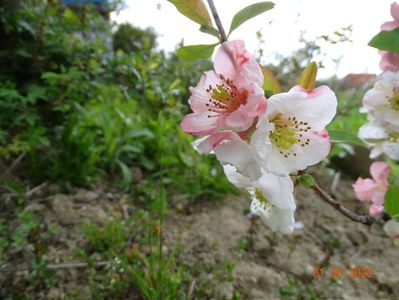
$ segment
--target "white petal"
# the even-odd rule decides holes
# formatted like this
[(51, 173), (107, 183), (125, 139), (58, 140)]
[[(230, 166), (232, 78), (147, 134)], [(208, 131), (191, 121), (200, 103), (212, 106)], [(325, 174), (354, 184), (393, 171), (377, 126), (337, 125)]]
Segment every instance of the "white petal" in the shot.
[(394, 220), (389, 220), (384, 226), (383, 228), (386, 233), (391, 237), (399, 237), (399, 223)]
[(293, 233), (294, 226), (295, 222), (294, 217), (294, 211), (290, 210), (284, 210), (272, 205), (265, 205), (256, 199), (256, 197), (252, 197), (252, 201), (250, 209), (251, 209), (251, 213), (260, 217), (262, 221), (266, 226), (270, 227), (272, 231), (279, 231), (285, 234)]
[(261, 172), (259, 167), (252, 154), (252, 152), (249, 146), (245, 141), (239, 140), (233, 141), (228, 141), (216, 147), (214, 151), (218, 160), (223, 164), (230, 164), (236, 167), (241, 174), (248, 177), (253, 181), (255, 181), (261, 176)]
[(358, 136), (362, 139), (369, 142), (376, 142), (384, 140), (388, 138), (389, 138), (389, 134), (387, 130), (380, 126), (376, 125), (372, 123), (373, 124), (367, 124), (362, 126), (359, 130)]
[(234, 185), (239, 188), (246, 188), (251, 186), (251, 183), (250, 178), (245, 176), (240, 173), (239, 172), (236, 167), (233, 166), (228, 164), (223, 166), (224, 172), (228, 180)]
[(376, 110), (372, 111), (372, 114), (376, 119), (384, 121), (392, 124), (398, 126), (399, 124), (399, 111), (396, 110), (391, 108), (387, 108), (389, 109)]
[(291, 178), (288, 176), (276, 176), (275, 174), (266, 172), (262, 176), (259, 180), (256, 186), (262, 193), (265, 198), (272, 204), (282, 209), (295, 210), (296, 206), (293, 195), (293, 184)]
[(299, 144), (294, 145), (292, 150), (297, 156), (291, 155), (285, 157), (275, 145), (271, 143), (267, 133), (264, 132), (264, 128), (259, 128), (252, 137), (251, 142), (251, 146), (253, 149), (254, 156), (263, 169), (267, 171), (272, 172), (278, 175), (287, 175), (295, 171), (302, 170), (323, 160), (328, 154), (331, 147), (331, 143), (329, 138), (325, 131), (321, 132), (310, 132), (303, 135), (304, 138), (308, 138), (310, 140), (309, 144), (303, 147)]
[(319, 131), (324, 129), (326, 125), (330, 123), (336, 113), (337, 103), (337, 99), (334, 92), (326, 86), (321, 86), (308, 93), (299, 91), (294, 87), (292, 92), (277, 94), (273, 96), (268, 100), (269, 108), (275, 112), (279, 112), (287, 117), (294, 116), (301, 121), (308, 122), (313, 131)]
[(386, 106), (390, 103), (388, 101), (390, 97), (391, 96), (386, 94), (380, 89), (374, 89), (376, 88), (369, 90), (365, 95), (363, 99), (363, 103), (365, 107), (369, 110), (370, 110), (376, 107), (382, 106)]
[(397, 160), (399, 160), (399, 143), (396, 141), (397, 142), (389, 141), (390, 140), (383, 142), (382, 147), (385, 154), (392, 159)]

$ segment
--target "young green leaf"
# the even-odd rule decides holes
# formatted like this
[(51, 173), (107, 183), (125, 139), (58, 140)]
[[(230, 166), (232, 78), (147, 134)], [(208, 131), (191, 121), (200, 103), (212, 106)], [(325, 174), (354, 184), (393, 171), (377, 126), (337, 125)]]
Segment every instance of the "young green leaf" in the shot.
[(273, 95), (274, 94), (281, 93), (282, 91), (282, 89), (277, 79), (271, 71), (267, 68), (263, 66), (261, 66), (261, 70), (264, 77), (263, 88), (263, 89), (265, 92)]
[(399, 186), (390, 186), (385, 196), (384, 208), (386, 213), (390, 216), (392, 217), (398, 214), (399, 214)]
[(202, 25), (199, 30), (204, 33), (205, 33), (215, 36), (215, 37), (219, 38), (219, 31), (213, 27), (211, 27), (207, 25)]
[(201, 25), (208, 25), (208, 26), (212, 27), (212, 22), (210, 16), (206, 7), (202, 0), (167, 0), (170, 2), (176, 7), (179, 12), (188, 18), (197, 23)]
[(393, 52), (399, 52), (399, 28), (397, 28), (391, 31), (383, 31), (379, 33), (371, 39), (368, 45), (377, 49), (382, 50)]
[(311, 62), (303, 71), (299, 79), (299, 85), (306, 90), (313, 90), (315, 86), (317, 74), (317, 65), (315, 62)]
[(298, 181), (298, 182), (305, 187), (310, 188), (314, 186), (315, 182), (314, 178), (310, 175), (309, 174), (305, 174), (297, 177)]
[(356, 134), (347, 131), (339, 130), (328, 130), (329, 135), (332, 143), (344, 143), (356, 145), (361, 146), (365, 146), (363, 142), (358, 138)]
[(273, 8), (274, 7), (274, 3), (270, 2), (260, 2), (248, 6), (236, 13), (233, 18), (230, 27), (229, 31), (229, 35), (237, 28), (245, 22), (254, 17)]
[(184, 46), (177, 50), (177, 56), (183, 61), (193, 61), (198, 59), (209, 58), (213, 53), (214, 49), (217, 44), (210, 44), (212, 45), (204, 44), (206, 45), (203, 44), (199, 45), (194, 45)]

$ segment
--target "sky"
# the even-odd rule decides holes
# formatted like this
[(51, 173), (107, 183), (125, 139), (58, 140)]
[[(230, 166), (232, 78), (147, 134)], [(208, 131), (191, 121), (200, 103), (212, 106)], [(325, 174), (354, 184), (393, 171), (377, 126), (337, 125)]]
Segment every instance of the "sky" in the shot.
[[(352, 25), (352, 41), (333, 45), (321, 42), (322, 50), (328, 57), (324, 60), (325, 68), (319, 70), (319, 78), (325, 78), (335, 74), (340, 78), (350, 73), (380, 73), (379, 66), (380, 57), (377, 50), (366, 45), (368, 41), (378, 32), (381, 24), (392, 19), (390, 15), (390, 4), (394, 1), (388, 0), (274, 0), (275, 6), (272, 10), (260, 15), (244, 24), (231, 35), (230, 39), (243, 39), (249, 52), (255, 52), (258, 48), (258, 40), (255, 33), (260, 30), (265, 41), (262, 62), (266, 63), (275, 61), (276, 55), (288, 55), (301, 46), (299, 39), (302, 31), (305, 39), (311, 41), (322, 35), (329, 35), (342, 28)], [(128, 22), (143, 28), (153, 27), (159, 35), (158, 42), (159, 48), (169, 51), (174, 51), (178, 43), (183, 40), (185, 45), (215, 43), (214, 37), (198, 31), (198, 25), (180, 14), (171, 3), (165, 0), (126, 0), (124, 9), (111, 15), (112, 19), (119, 23)], [(224, 27), (227, 31), (232, 18), (237, 11), (261, 0), (214, 0)], [(331, 62), (339, 59), (339, 66)]]

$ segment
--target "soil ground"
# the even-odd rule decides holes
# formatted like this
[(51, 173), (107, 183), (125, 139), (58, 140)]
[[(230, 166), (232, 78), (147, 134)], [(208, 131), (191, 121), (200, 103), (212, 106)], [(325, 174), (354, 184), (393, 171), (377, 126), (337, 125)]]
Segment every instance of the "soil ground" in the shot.
[[(399, 249), (397, 243), (385, 235), (380, 224), (374, 224), (370, 227), (355, 223), (347, 219), (320, 199), (312, 191), (299, 187), (295, 190), (297, 205), (296, 220), (299, 225), (292, 235), (285, 235), (274, 234), (258, 220), (251, 222), (247, 216), (249, 200), (246, 196), (235, 196), (219, 201), (204, 201), (192, 204), (188, 209), (170, 209), (167, 216), (164, 232), (167, 246), (171, 247), (177, 243), (182, 246), (181, 260), (187, 265), (199, 264), (210, 265), (229, 260), (234, 266), (233, 279), (220, 282), (215, 278), (213, 282), (217, 288), (216, 300), (225, 296), (230, 300), (234, 291), (238, 291), (243, 299), (257, 300), (264, 299), (281, 299), (281, 289), (294, 293), (293, 299), (300, 299), (310, 290), (323, 291), (321, 299), (399, 299)], [(32, 201), (30, 209), (42, 217), (44, 222), (57, 223), (59, 228), (55, 244), (51, 246), (47, 255), (49, 263), (59, 263), (67, 261), (76, 261), (76, 248), (83, 246), (85, 242), (82, 227), (83, 221), (90, 220), (99, 224), (105, 224), (111, 218), (122, 218), (126, 212), (126, 195), (115, 193), (96, 191), (79, 190), (71, 195), (55, 194), (38, 198)], [(54, 298), (73, 289), (80, 290), (80, 299), (89, 299), (89, 291), (86, 284), (80, 280), (80, 269), (70, 269), (59, 271), (62, 279), (56, 287), (51, 290), (47, 297)], [(343, 205), (359, 213), (366, 213), (366, 207), (355, 199), (350, 182), (341, 181), (335, 195)], [(373, 271), (371, 278), (350, 278), (350, 271), (353, 267), (368, 268)], [(327, 188), (331, 179), (326, 177), (318, 178), (321, 185)], [(315, 272), (321, 264), (325, 276), (315, 276), (320, 274)], [(308, 290), (296, 291), (297, 285)], [(344, 276), (338, 279), (341, 270)], [(194, 280), (192, 288), (197, 288)]]

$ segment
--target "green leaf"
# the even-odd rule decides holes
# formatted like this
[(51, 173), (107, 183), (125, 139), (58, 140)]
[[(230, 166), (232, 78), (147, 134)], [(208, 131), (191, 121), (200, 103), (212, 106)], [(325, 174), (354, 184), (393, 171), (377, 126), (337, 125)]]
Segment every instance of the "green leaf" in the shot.
[(264, 77), (263, 88), (264, 91), (269, 94), (270, 94), (270, 91), (272, 95), (274, 94), (281, 93), (282, 91), (282, 89), (277, 79), (271, 71), (267, 68), (263, 66), (261, 66), (261, 69)]
[(236, 13), (233, 18), (230, 26), (229, 35), (237, 28), (245, 22), (254, 17), (273, 8), (274, 7), (274, 3), (270, 2), (260, 2), (248, 6)]
[(310, 188), (314, 186), (315, 182), (314, 178), (310, 175), (309, 174), (305, 174), (297, 177), (299, 183), (304, 186), (308, 188)]
[(202, 25), (199, 30), (204, 33), (206, 33), (214, 36), (218, 38), (219, 40), (219, 31), (213, 27), (211, 27), (207, 25)]
[(201, 25), (208, 25), (208, 26), (212, 27), (212, 22), (210, 16), (206, 7), (202, 0), (167, 0), (170, 2), (176, 7), (179, 12), (188, 18), (197, 23)]
[(183, 61), (193, 61), (199, 59), (209, 58), (213, 53), (214, 49), (217, 44), (205, 45), (201, 44), (203, 45), (194, 45), (184, 46), (177, 50), (177, 56)]
[(126, 164), (119, 160), (116, 160), (116, 161), (120, 167), (122, 174), (122, 181), (121, 183), (124, 188), (126, 188), (130, 185), (132, 181), (132, 177), (130, 169), (128, 168)]
[(361, 146), (365, 146), (363, 142), (357, 137), (357, 135), (351, 132), (340, 130), (328, 130), (329, 135), (332, 143), (344, 143), (356, 145)]
[(385, 211), (388, 215), (392, 217), (398, 214), (399, 214), (399, 186), (391, 186), (386, 193), (385, 198), (384, 207)]
[(383, 31), (379, 33), (371, 39), (368, 45), (375, 48), (382, 50), (393, 52), (399, 52), (399, 28), (397, 28), (391, 31)]

